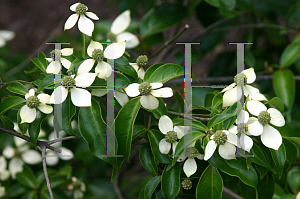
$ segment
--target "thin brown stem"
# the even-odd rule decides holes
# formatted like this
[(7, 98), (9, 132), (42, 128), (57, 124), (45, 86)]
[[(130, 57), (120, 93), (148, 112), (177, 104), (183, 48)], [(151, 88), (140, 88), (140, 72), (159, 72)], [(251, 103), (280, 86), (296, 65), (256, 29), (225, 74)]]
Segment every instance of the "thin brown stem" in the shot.
[(46, 146), (43, 146), (42, 149), (42, 160), (44, 173), (46, 181), (47, 186), (50, 196), (51, 199), (55, 199), (54, 198), (50, 182), (47, 170), (46, 157), (45, 152), (46, 154)]
[(68, 137), (60, 138), (55, 139), (48, 142), (49, 145), (51, 145), (57, 142), (68, 140), (76, 139), (80, 139), (83, 137), (69, 136)]
[(226, 187), (223, 187), (223, 192), (229, 196), (230, 196), (234, 199), (242, 199), (244, 198), (240, 196)]

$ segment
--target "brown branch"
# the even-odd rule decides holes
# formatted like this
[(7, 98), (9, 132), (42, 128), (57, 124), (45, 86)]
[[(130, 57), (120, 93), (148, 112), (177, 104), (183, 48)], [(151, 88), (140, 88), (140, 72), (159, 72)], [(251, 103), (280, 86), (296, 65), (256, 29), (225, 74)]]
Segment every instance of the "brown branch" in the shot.
[(46, 157), (45, 152), (46, 154), (46, 146), (43, 146), (42, 149), (42, 160), (44, 173), (48, 189), (50, 196), (51, 199), (55, 199), (54, 198), (50, 182), (47, 170)]
[(229, 196), (230, 196), (235, 199), (242, 199), (244, 198), (240, 196), (226, 187), (223, 187), (223, 192)]
[(68, 137), (60, 138), (55, 139), (48, 142), (49, 145), (51, 145), (57, 142), (68, 140), (75, 139), (80, 139), (83, 137), (69, 136)]

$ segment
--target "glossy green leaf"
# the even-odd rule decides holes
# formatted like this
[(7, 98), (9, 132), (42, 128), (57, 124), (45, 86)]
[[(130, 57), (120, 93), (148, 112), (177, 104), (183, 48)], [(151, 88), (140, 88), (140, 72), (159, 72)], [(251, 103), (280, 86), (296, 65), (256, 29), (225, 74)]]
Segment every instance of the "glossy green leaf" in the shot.
[(7, 191), (8, 196), (11, 197), (16, 197), (24, 193), (27, 189), (28, 188), (26, 188), (20, 183), (15, 183), (9, 187)]
[(230, 10), (234, 9), (236, 2), (236, 0), (221, 0), (225, 5), (228, 10)]
[(23, 166), (23, 171), (16, 174), (16, 178), (18, 181), (18, 182), (27, 187), (33, 189), (35, 188), (35, 177), (33, 172), (30, 167), (26, 166)]
[(130, 81), (125, 75), (117, 71), (115, 71), (115, 87), (118, 88), (118, 87), (123, 88), (127, 87), (131, 82)]
[(290, 164), (294, 164), (296, 162), (297, 158), (297, 147), (293, 142), (286, 138), (283, 138), (283, 143), (285, 147), (286, 153), (286, 159)]
[[(139, 194), (138, 199), (148, 199), (150, 198), (145, 198), (145, 190), (146, 184), (142, 189)], [(156, 194), (152, 194), (152, 197), (149, 199), (157, 199), (157, 195)]]
[[(48, 75), (48, 76), (43, 79), (43, 80), (39, 85), (36, 92), (38, 92), (42, 90), (46, 87), (54, 85), (55, 77), (54, 75)], [(59, 79), (58, 81), (60, 81)]]
[(222, 103), (223, 101), (222, 96), (219, 92), (219, 94), (216, 94), (213, 99), (212, 101), (211, 112), (211, 117), (212, 117), (216, 114), (220, 112), (222, 108)]
[(77, 58), (72, 62), (70, 67), (67, 72), (69, 72), (76, 68), (77, 66), (77, 68), (86, 60), (80, 57), (79, 57)]
[(31, 59), (31, 63), (37, 67), (38, 68), (45, 73), (46, 73), (46, 69), (48, 65), (47, 66), (47, 62), (45, 58), (46, 58), (45, 54), (42, 52), (40, 52), (39, 55), (39, 57), (34, 59)]
[(300, 187), (300, 171), (299, 167), (294, 167), (294, 168), (289, 171), (288, 170), (287, 177), (287, 182), (289, 186), (293, 191), (293, 192), (297, 193)]
[(286, 47), (281, 55), (280, 59), (280, 63), (281, 67), (287, 67), (294, 63), (299, 56), (300, 54), (300, 44), (297, 42), (289, 44), (287, 47)]
[(182, 4), (176, 3), (165, 3), (163, 4), (155, 7), (148, 11), (144, 16), (141, 22), (140, 27), (140, 33), (143, 38), (154, 34), (160, 32), (173, 26), (177, 24), (183, 20), (186, 17), (187, 13), (187, 9)]
[(284, 105), (283, 101), (279, 98), (277, 97), (275, 97), (273, 98), (264, 104), (268, 104), (272, 105), (278, 110), (282, 113), (283, 113), (284, 109)]
[(17, 115), (17, 122), (19, 129), (20, 130), (22, 134), (24, 134), (28, 131), (29, 125), (28, 123), (24, 123), (20, 124), (21, 123), (20, 110), (22, 109), (19, 109)]
[[(192, 120), (192, 127), (202, 131), (207, 131), (207, 127), (201, 122), (196, 120)], [(173, 120), (173, 123), (178, 125), (180, 126), (184, 126), (184, 118), (177, 118)]]
[(25, 99), (22, 98), (17, 96), (11, 96), (7, 97), (1, 102), (0, 107), (0, 115), (4, 114), (5, 112), (13, 107), (25, 102)]
[(141, 148), (139, 154), (139, 156), (141, 163), (145, 169), (149, 172), (154, 174), (158, 174), (158, 169), (153, 155), (149, 144), (144, 144)]
[(34, 191), (29, 191), (27, 192), (23, 195), (22, 196), (20, 199), (37, 199), (38, 197), (37, 198), (37, 193)]
[(273, 76), (273, 87), (276, 94), (284, 103), (288, 108), (289, 109), (291, 109), (293, 105), (295, 97), (295, 84), (294, 75), (292, 71), (288, 70), (279, 70), (275, 72)]
[(162, 175), (161, 184), (161, 189), (165, 199), (172, 199), (176, 197), (179, 193), (180, 189), (180, 165), (178, 163), (169, 170), (170, 171), (166, 171), (166, 166), (165, 168)]
[(37, 140), (41, 129), (41, 125), (43, 121), (48, 115), (41, 112), (42, 111), (36, 110), (36, 116), (35, 120), (31, 123), (29, 123), (29, 125), (28, 129), (30, 137), (32, 140), (35, 146), (37, 146)]
[(76, 107), (75, 106), (72, 102), (70, 93), (69, 93), (66, 99), (62, 104), (62, 130), (66, 132), (67, 134), (72, 135), (76, 135), (72, 128), (71, 124), (72, 120), (72, 119), (75, 115), (76, 111)]
[(258, 181), (257, 189), (258, 193), (258, 198), (272, 198), (274, 194), (275, 184), (275, 182), (272, 173), (269, 172), (264, 178)]
[(146, 81), (147, 82), (149, 78), (156, 69), (165, 64), (166, 63), (157, 63), (153, 65), (148, 68), (145, 73), (144, 77), (144, 81)]
[(270, 151), (275, 164), (278, 172), (279, 177), (280, 179), (282, 175), (284, 170), (284, 167), (286, 159), (286, 153), (284, 144), (281, 144), (281, 145), (278, 150), (270, 149), (269, 149)]
[(211, 5), (215, 7), (219, 7), (220, 5), (219, 0), (206, 0), (204, 1)]
[(19, 82), (15, 81), (15, 82), (10, 83), (7, 88), (7, 90), (9, 90), (11, 92), (25, 96), (29, 91), (28, 90), (24, 85)]
[(172, 79), (177, 78), (184, 75), (184, 69), (182, 66), (175, 64), (165, 64), (160, 66), (148, 77), (150, 78), (146, 79), (143, 80), (149, 83), (153, 83), (157, 82), (164, 83)]
[[(239, 113), (241, 109), (241, 103), (239, 102), (237, 102), (235, 103), (223, 112), (225, 115), (225, 113), (228, 114), (235, 114), (235, 115), (239, 114)], [(228, 130), (235, 122), (236, 121), (236, 117), (232, 117), (232, 118), (227, 119), (223, 122), (224, 128), (224, 129)]]
[(136, 79), (138, 78), (137, 72), (135, 70), (129, 63), (129, 62), (125, 56), (123, 56), (115, 60), (114, 61), (115, 65), (115, 69), (116, 69), (127, 75), (128, 75)]
[(134, 123), (139, 110), (141, 105), (140, 102), (140, 97), (131, 100), (122, 107), (122, 108), (115, 119), (115, 132), (116, 136), (120, 141), (118, 147), (119, 145), (119, 153), (122, 154), (129, 162), (129, 158), (131, 151), (131, 145), (133, 134)]
[(4, 128), (10, 129), (14, 129), (14, 124), (10, 119), (10, 118), (4, 115), (2, 115), (1, 114), (0, 119), (4, 125), (6, 127)]
[(184, 99), (181, 94), (181, 93), (177, 91), (178, 92), (175, 92), (174, 96), (176, 99), (179, 105), (179, 110), (180, 112), (184, 112), (185, 107), (185, 103)]
[(221, 176), (216, 168), (211, 165), (209, 165), (202, 174), (199, 180), (196, 190), (196, 199), (201, 199), (203, 198), (208, 199), (221, 199), (222, 197), (223, 185), (223, 181)]
[(145, 185), (144, 194), (145, 198), (148, 199), (146, 198), (151, 198), (153, 194), (154, 192), (155, 194), (155, 190), (158, 185), (161, 181), (161, 176), (157, 176), (149, 180), (149, 182)]
[(207, 128), (210, 129), (214, 126), (224, 121), (229, 118), (236, 116), (235, 114), (220, 114), (216, 115), (208, 121)]

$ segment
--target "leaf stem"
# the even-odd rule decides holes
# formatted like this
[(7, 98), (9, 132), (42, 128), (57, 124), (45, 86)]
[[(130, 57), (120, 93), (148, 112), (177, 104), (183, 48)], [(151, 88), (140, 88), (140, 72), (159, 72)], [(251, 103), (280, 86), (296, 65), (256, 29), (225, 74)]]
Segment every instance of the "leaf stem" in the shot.
[(82, 33), (83, 35), (83, 48), (82, 55), (84, 59), (85, 57), (86, 43), (86, 38), (84, 33)]

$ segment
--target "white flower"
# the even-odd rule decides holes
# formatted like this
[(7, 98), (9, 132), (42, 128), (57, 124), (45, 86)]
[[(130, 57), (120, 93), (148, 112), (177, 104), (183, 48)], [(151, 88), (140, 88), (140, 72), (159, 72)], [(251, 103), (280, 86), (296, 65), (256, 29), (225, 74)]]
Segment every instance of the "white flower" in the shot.
[[(242, 88), (244, 92), (244, 94), (247, 98), (249, 95), (249, 99), (262, 101), (267, 99), (261, 94), (257, 88), (245, 84), (250, 84), (254, 82), (256, 78), (256, 75), (253, 68), (251, 68), (244, 70), (235, 76), (235, 83), (230, 84), (228, 87), (224, 88), (221, 92), (225, 92), (223, 96), (223, 107), (230, 106), (241, 99), (242, 95)], [(244, 86), (242, 86), (242, 85), (244, 81)]]
[(184, 135), (184, 126), (174, 126), (172, 121), (168, 116), (164, 115), (160, 117), (159, 122), (159, 127), (160, 131), (166, 136), (159, 142), (159, 149), (162, 154), (168, 154), (171, 148), (172, 144), (175, 145), (173, 144), (177, 145), (177, 140), (182, 138)]
[(79, 67), (77, 73), (79, 75), (84, 73), (88, 73), (93, 67), (96, 61), (98, 63), (97, 64), (95, 68), (95, 73), (97, 73), (99, 78), (104, 79), (106, 80), (111, 74), (112, 73), (112, 69), (111, 65), (102, 60), (105, 58), (110, 59), (117, 59), (121, 57), (124, 54), (125, 50), (126, 42), (124, 42), (114, 43), (110, 45), (103, 51), (103, 47), (101, 43), (93, 41), (91, 41), (87, 49), (87, 53), (91, 58), (84, 61)]
[(296, 199), (300, 199), (300, 192), (298, 192), (297, 196), (296, 194)]
[(3, 155), (8, 159), (12, 158), (9, 163), (8, 167), (13, 179), (15, 179), (18, 172), (22, 172), (23, 170), (23, 166), (24, 162), (27, 164), (34, 165), (40, 163), (42, 160), (41, 154), (39, 153), (35, 150), (29, 150), (29, 146), (25, 145), (26, 141), (17, 137), (14, 137), (14, 140), (17, 147), (16, 149), (10, 146), (5, 147), (3, 151)]
[(25, 96), (26, 101), (26, 105), (23, 106), (20, 111), (21, 123), (32, 123), (35, 119), (37, 116), (36, 108), (39, 108), (39, 110), (46, 114), (48, 114), (52, 112), (53, 111), (53, 107), (49, 105), (46, 104), (49, 103), (50, 95), (46, 94), (40, 94), (37, 96), (35, 96), (35, 90), (30, 88), (29, 93), (28, 92)]
[(205, 148), (205, 153), (204, 160), (206, 160), (210, 159), (219, 144), (219, 150), (218, 150), (221, 157), (228, 160), (233, 159), (235, 159), (236, 155), (235, 156), (236, 151), (236, 147), (234, 146), (238, 146), (238, 137), (233, 133), (228, 132), (230, 131), (224, 130), (218, 130), (209, 138), (211, 139), (208, 143)]
[(0, 156), (0, 180), (3, 181), (7, 180), (9, 178), (10, 174), (10, 172), (5, 168), (7, 168), (7, 164), (6, 160), (4, 156)]
[(50, 98), (50, 103), (56, 104), (60, 104), (64, 102), (67, 97), (68, 93), (68, 88), (70, 88), (71, 94), (71, 99), (74, 105), (80, 107), (92, 106), (91, 105), (91, 93), (86, 90), (81, 88), (85, 88), (89, 86), (94, 82), (96, 75), (95, 73), (84, 73), (74, 78), (75, 75), (69, 76), (65, 76), (62, 80), (62, 86), (57, 87), (53, 92)]
[[(73, 152), (70, 150), (64, 147), (61, 147), (61, 154), (56, 154), (58, 153), (51, 150), (48, 150), (46, 154), (46, 161), (47, 165), (52, 166), (56, 165), (59, 161), (59, 158), (63, 160), (71, 160), (74, 156)], [(49, 141), (59, 138), (55, 135), (55, 132), (52, 132), (49, 136)], [(60, 147), (60, 143), (59, 142), (55, 142), (57, 143), (52, 144), (53, 147), (58, 148)], [(60, 136), (61, 139), (63, 137), (67, 134), (63, 131), (61, 131), (62, 133)]]
[(51, 57), (52, 58), (46, 58), (47, 61), (50, 62), (46, 70), (47, 73), (52, 74), (58, 74), (61, 70), (61, 65), (62, 65), (67, 69), (69, 69), (71, 65), (71, 63), (70, 61), (66, 59), (61, 57), (62, 56), (69, 56), (73, 54), (73, 48), (65, 48), (61, 50), (57, 49), (55, 49), (50, 53)]
[(0, 198), (4, 196), (5, 194), (5, 187), (2, 187), (0, 183)]
[(130, 14), (130, 10), (126, 10), (117, 17), (113, 22), (111, 27), (110, 32), (108, 35), (108, 41), (117, 42), (121, 42), (126, 41), (126, 48), (129, 49), (133, 48), (139, 45), (139, 39), (133, 34), (129, 32), (124, 32), (128, 27), (129, 26), (131, 21)]
[[(125, 94), (123, 89), (119, 88), (119, 90), (116, 89), (114, 93), (114, 96), (115, 98), (121, 106), (124, 106), (129, 100), (128, 96)], [(92, 95), (96, 96), (101, 97), (107, 94), (107, 89), (93, 89), (91, 93)]]
[[(136, 83), (131, 84), (124, 89), (128, 96), (133, 97), (135, 97), (141, 94), (142, 96), (140, 100), (141, 104), (144, 108), (152, 110), (152, 109), (156, 109), (159, 105), (159, 101), (154, 97), (162, 97), (166, 98), (171, 97), (173, 96), (173, 92), (171, 88), (168, 87), (164, 88), (160, 88), (164, 85), (161, 83), (150, 83), (144, 82), (140, 84)], [(154, 89), (158, 89), (159, 90), (154, 90)]]
[(281, 135), (278, 130), (268, 124), (270, 123), (278, 127), (281, 127), (285, 125), (285, 121), (283, 116), (282, 115), (277, 109), (273, 108), (266, 109), (268, 108), (262, 103), (258, 101), (248, 101), (247, 106), (248, 111), (253, 115), (256, 116), (255, 121), (259, 121), (256, 124), (257, 135), (260, 135), (262, 143), (267, 147), (272, 149), (279, 150), (278, 149), (282, 143), (282, 139)]
[(143, 67), (139, 67), (137, 63), (129, 63), (136, 71), (138, 75), (138, 76), (140, 79), (144, 79), (145, 71)]
[[(83, 4), (79, 3), (76, 3), (71, 6), (70, 5), (70, 10), (76, 12), (76, 14), (72, 14), (67, 20), (65, 24), (64, 29), (65, 30), (72, 28), (76, 23), (79, 17), (78, 26), (79, 30), (83, 33), (89, 36), (92, 36), (92, 33), (94, 29), (94, 23), (89, 19), (90, 18), (94, 20), (99, 20), (99, 19), (96, 14), (95, 14), (92, 12), (87, 12), (88, 8), (88, 7)], [(90, 17), (88, 18), (86, 16)]]
[(74, 192), (73, 195), (75, 199), (83, 198), (84, 196), (83, 192), (87, 191), (86, 190), (86, 188), (85, 183), (79, 180), (75, 177), (72, 177), (71, 180), (72, 180), (72, 184), (69, 184), (68, 187), (69, 190), (73, 190), (74, 188)]
[(0, 30), (0, 47), (4, 46), (6, 43), (6, 41), (12, 40), (15, 36), (15, 33), (13, 31), (5, 30)]

